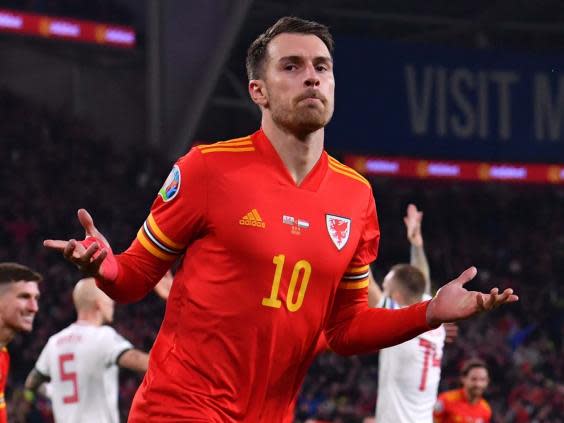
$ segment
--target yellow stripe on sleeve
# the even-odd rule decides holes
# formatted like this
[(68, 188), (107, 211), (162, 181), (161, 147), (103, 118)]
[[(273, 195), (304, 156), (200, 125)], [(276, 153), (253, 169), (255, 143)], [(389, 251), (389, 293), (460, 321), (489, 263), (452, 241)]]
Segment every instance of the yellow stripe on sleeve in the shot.
[(331, 169), (338, 173), (349, 176), (354, 179), (358, 180), (370, 186), (370, 182), (366, 179), (359, 173), (350, 167), (343, 164), (337, 160), (330, 156), (329, 157), (329, 165)]
[(370, 184), (367, 180), (360, 176), (356, 176), (356, 175), (343, 170), (339, 168), (338, 168), (331, 163), (329, 163), (329, 167), (335, 172), (351, 178), (352, 179), (356, 180), (368, 186), (370, 186)]
[(216, 152), (231, 152), (235, 153), (244, 152), (255, 151), (255, 147), (249, 146), (251, 147), (216, 147), (205, 149), (201, 149), (201, 153), (204, 154)]
[(142, 228), (141, 227), (137, 234), (137, 238), (140, 243), (147, 251), (159, 259), (167, 261), (171, 261), (177, 258), (175, 255), (167, 254), (156, 248), (146, 236)]
[(253, 144), (252, 140), (248, 139), (249, 140), (241, 141), (229, 141), (214, 143), (215, 144), (200, 145), (197, 147), (201, 150), (205, 150), (209, 149), (222, 147), (226, 148), (230, 147), (229, 148), (233, 147), (234, 148), (248, 146), (252, 146)]
[(148, 219), (147, 218), (150, 228), (159, 239), (161, 241), (167, 244), (167, 246), (173, 249), (182, 249), (186, 247), (173, 241), (169, 238), (161, 231), (156, 222), (152, 214), (149, 214)]
[(354, 273), (364, 273), (368, 271), (369, 269), (369, 265), (363, 265), (365, 266), (355, 267), (351, 267), (347, 269), (345, 273), (347, 274)]
[(350, 282), (341, 282), (338, 287), (338, 288), (343, 289), (360, 289), (368, 287), (369, 283), (369, 279), (367, 278), (360, 281)]

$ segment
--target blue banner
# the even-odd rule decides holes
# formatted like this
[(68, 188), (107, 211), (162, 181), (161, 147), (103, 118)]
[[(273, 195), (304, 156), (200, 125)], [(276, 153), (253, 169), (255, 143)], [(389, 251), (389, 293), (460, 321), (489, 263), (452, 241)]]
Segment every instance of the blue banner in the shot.
[(456, 159), (530, 161), (564, 163), (564, 57), (523, 54), (509, 51), (459, 49), (427, 45), (418, 45), (360, 39), (337, 38), (335, 55), (336, 105), (334, 118), (327, 128), (328, 147), (343, 151), (374, 154), (425, 156)]

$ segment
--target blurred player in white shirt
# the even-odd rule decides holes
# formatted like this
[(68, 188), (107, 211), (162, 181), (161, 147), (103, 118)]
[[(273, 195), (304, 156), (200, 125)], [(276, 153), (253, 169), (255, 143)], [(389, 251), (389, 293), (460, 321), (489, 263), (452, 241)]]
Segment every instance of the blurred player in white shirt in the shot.
[[(441, 361), (446, 334), (444, 325), (434, 330), (427, 332), (399, 345), (381, 350), (379, 354), (379, 370), (378, 395), (376, 409), (376, 423), (433, 423), (433, 408), (437, 398), (441, 369)], [(407, 215), (404, 219), (411, 248), (411, 264), (402, 264), (394, 266), (384, 278), (383, 293), (372, 278), (369, 290), (369, 304), (373, 307), (381, 307), (396, 309), (420, 302), (431, 298), (431, 290), (429, 266), (424, 251), (421, 230), (422, 213), (411, 203), (407, 209)], [(456, 327), (451, 327), (452, 335), (455, 335)]]
[(55, 421), (59, 423), (119, 423), (118, 396), (118, 366), (145, 373), (148, 363), (148, 354), (134, 348), (132, 344), (105, 323), (111, 323), (113, 319), (114, 302), (95, 286), (94, 278), (87, 278), (78, 282), (73, 291), (73, 299), (77, 312), (77, 321), (50, 338), (26, 381), (26, 389), (38, 390), (43, 383), (50, 381), (49, 393), (51, 398)]

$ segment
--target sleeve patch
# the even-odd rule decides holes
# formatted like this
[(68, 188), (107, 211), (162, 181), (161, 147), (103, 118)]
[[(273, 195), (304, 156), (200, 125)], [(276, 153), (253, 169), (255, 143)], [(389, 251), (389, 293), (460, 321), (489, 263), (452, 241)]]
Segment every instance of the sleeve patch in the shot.
[(181, 183), (181, 174), (180, 169), (178, 165), (174, 165), (158, 194), (159, 194), (165, 203), (172, 200), (176, 197), (179, 192)]

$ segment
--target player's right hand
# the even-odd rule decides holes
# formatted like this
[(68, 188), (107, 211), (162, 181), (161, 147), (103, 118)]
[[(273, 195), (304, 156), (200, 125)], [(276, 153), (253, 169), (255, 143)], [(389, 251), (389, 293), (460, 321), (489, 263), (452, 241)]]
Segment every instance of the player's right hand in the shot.
[(117, 264), (110, 245), (105, 237), (95, 226), (91, 215), (84, 209), (78, 209), (78, 218), (85, 231), (85, 240), (79, 241), (72, 239), (67, 241), (63, 240), (46, 240), (42, 243), (46, 248), (61, 252), (66, 259), (77, 266), (85, 276), (93, 277), (103, 280), (107, 282), (115, 280), (117, 276)]

